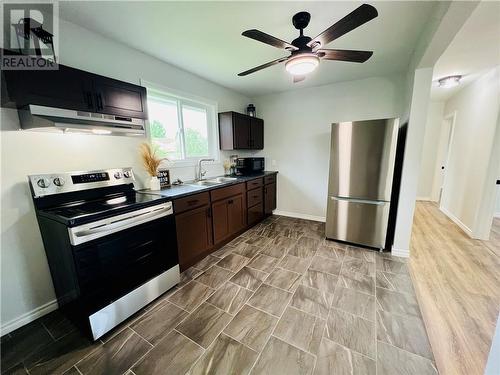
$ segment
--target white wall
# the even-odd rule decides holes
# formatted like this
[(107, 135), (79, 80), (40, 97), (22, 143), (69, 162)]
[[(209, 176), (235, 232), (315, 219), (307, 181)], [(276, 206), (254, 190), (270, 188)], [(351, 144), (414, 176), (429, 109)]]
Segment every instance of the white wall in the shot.
[(412, 83), (411, 99), (409, 108), (408, 131), (407, 131), (400, 191), (397, 213), (394, 242), (392, 249), (392, 253), (397, 256), (408, 257), (409, 253), (413, 219), (419, 176), (420, 166), (428, 108), (430, 96), (430, 91), (432, 80), (432, 68), (420, 68), (415, 70), (414, 76), (413, 80), (407, 80)]
[[(495, 217), (500, 218), (500, 186), (497, 186), (496, 191), (496, 196), (495, 211)], [(500, 180), (500, 177), (499, 178)]]
[[(446, 102), (444, 111), (445, 115), (456, 113), (456, 118), (453, 129), (446, 175), (442, 199), (442, 207), (450, 216), (459, 222), (469, 234), (475, 237), (476, 222), (480, 209), (486, 184), (494, 183), (489, 175), (490, 162), (499, 162), (491, 159), (496, 134), (500, 99), (500, 68), (496, 68), (485, 74), (464, 88)], [(496, 172), (499, 166), (492, 166)]]
[[(1, 218), (2, 222), (1, 233), (1, 314), (2, 334), (55, 307), (54, 302), (55, 297), (43, 247), (30, 196), (26, 176), (29, 174), (62, 171), (95, 169), (112, 167), (133, 166), (141, 178), (145, 177), (138, 156), (138, 145), (145, 139), (88, 135), (53, 134), (13, 130), (19, 127), (16, 111), (1, 109), (1, 157)], [(142, 79), (218, 102), (218, 111), (232, 110), (243, 111), (250, 100), (234, 92), (93, 33), (87, 30), (61, 21), (60, 62), (64, 64), (137, 84)], [(173, 177), (194, 178), (194, 168), (173, 169)], [(216, 165), (208, 172), (212, 175), (223, 172), (221, 165)]]
[(417, 199), (430, 200), (433, 198), (433, 182), (436, 171), (439, 167), (437, 159), (437, 151), (440, 138), (440, 132), (443, 118), (444, 102), (430, 102), (429, 105), (425, 127), (425, 133), (424, 138), (417, 193)]
[[(401, 106), (401, 96), (402, 76), (397, 75), (386, 77), (378, 77), (297, 90), (253, 98), (258, 112), (265, 120), (265, 149), (261, 154), (267, 157), (266, 162), (269, 169), (279, 169), (277, 211), (285, 212), (321, 220), (326, 217), (327, 190), (329, 166), (331, 125), (333, 122), (383, 118), (399, 117)], [(276, 165), (272, 166), (272, 160), (276, 160)]]

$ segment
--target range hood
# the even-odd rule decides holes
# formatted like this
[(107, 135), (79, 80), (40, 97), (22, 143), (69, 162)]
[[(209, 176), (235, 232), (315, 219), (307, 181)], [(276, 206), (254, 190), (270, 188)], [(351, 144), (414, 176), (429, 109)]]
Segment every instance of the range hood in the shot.
[(18, 110), (21, 128), (28, 130), (36, 130), (56, 132), (73, 132), (95, 134), (116, 135), (139, 136), (145, 135), (145, 120), (140, 118), (124, 117), (99, 113), (81, 111), (35, 105), (29, 105)]

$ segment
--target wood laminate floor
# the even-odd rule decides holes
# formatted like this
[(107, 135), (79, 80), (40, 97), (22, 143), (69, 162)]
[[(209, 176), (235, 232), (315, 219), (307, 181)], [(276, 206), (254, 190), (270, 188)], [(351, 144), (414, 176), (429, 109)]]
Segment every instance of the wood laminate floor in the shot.
[(2, 338), (2, 373), (17, 374), (169, 374), (254, 374), (291, 375), (295, 374), (408, 375), (433, 375), (437, 373), (406, 261), (388, 255), (324, 240), (324, 223), (273, 216), (245, 233), (182, 274), (180, 284), (95, 343), (90, 342), (56, 311)]
[(482, 241), (485, 246), (493, 253), (498, 257), (500, 257), (500, 218), (494, 218), (493, 221), (489, 241)]
[(490, 241), (473, 240), (439, 210), (436, 204), (428, 202), (417, 202), (412, 235), (410, 269), (439, 373), (443, 375), (483, 375), (500, 307), (500, 243), (499, 239), (500, 222), (496, 219)]

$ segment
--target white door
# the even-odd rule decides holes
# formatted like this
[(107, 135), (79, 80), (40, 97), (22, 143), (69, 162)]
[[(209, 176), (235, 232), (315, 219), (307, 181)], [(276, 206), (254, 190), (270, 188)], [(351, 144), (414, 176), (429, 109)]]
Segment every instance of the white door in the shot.
[(434, 199), (435, 197), (440, 204), (441, 200), (443, 187), (446, 171), (446, 166), (448, 158), (449, 150), (450, 146), (452, 129), (453, 119), (452, 117), (448, 117), (443, 119), (438, 147), (437, 157), (436, 162), (436, 167), (433, 190), (434, 194)]

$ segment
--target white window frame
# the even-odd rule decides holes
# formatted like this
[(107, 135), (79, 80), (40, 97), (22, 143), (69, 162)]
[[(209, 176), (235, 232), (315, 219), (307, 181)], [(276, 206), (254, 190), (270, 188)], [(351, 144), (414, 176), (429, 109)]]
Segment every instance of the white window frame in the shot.
[[(146, 81), (141, 79), (141, 85), (147, 88), (148, 95), (151, 93), (158, 96), (164, 96), (166, 100), (175, 99), (177, 103), (178, 116), (179, 116), (181, 152), (185, 153), (185, 146), (184, 123), (182, 117), (182, 105), (198, 108), (206, 108), (207, 114), (208, 154), (207, 158), (212, 158), (215, 160), (210, 164), (220, 164), (220, 152), (218, 142), (219, 138), (218, 131), (218, 122), (217, 120), (218, 106), (217, 102), (201, 97), (169, 88), (161, 85)], [(178, 160), (171, 160), (170, 162), (173, 167), (181, 167), (196, 166), (199, 160), (205, 157), (191, 157)], [(152, 141), (149, 121), (148, 120), (146, 130), (147, 138)]]

